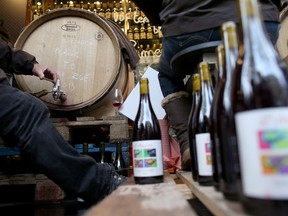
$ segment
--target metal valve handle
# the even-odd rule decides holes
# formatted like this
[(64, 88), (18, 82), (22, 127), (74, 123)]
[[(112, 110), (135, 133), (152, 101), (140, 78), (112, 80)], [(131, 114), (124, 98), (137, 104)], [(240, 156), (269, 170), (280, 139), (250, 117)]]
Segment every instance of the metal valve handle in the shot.
[[(37, 97), (41, 97), (49, 93), (53, 93), (52, 94), (54, 100), (59, 100), (59, 99), (63, 101), (65, 101), (67, 98), (65, 93), (61, 89), (61, 83), (60, 79), (57, 79), (57, 80), (51, 91), (49, 91), (46, 89), (40, 91), (35, 93), (32, 93), (33, 95)], [(53, 83), (53, 80), (46, 78), (43, 79), (45, 80)]]

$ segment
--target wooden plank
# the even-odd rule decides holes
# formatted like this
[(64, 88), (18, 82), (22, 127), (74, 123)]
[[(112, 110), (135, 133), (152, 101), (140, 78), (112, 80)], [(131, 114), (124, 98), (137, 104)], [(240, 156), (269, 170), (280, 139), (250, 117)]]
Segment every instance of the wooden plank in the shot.
[(186, 200), (193, 199), (195, 197), (188, 186), (181, 180), (179, 180), (179, 177), (175, 174), (170, 174), (165, 172), (165, 182), (169, 181), (170, 183), (174, 183), (178, 191), (181, 192)]
[(192, 173), (190, 172), (184, 171), (180, 171), (175, 174), (190, 188), (190, 189), (195, 196), (216, 216), (246, 216), (248, 215), (243, 209), (240, 203), (238, 202), (228, 201), (230, 200), (225, 199), (222, 193), (216, 191), (213, 186), (200, 186), (198, 182), (195, 182), (192, 178)]
[(97, 120), (93, 121), (89, 120), (90, 121), (70, 121), (66, 122), (54, 123), (55, 126), (60, 126), (75, 127), (79, 127), (84, 126), (82, 127), (91, 126), (109, 126), (116, 123), (117, 124), (124, 124), (128, 122), (125, 120)]
[(64, 138), (65, 140), (70, 141), (71, 141), (71, 139), (72, 133), (70, 129), (81, 128), (94, 128), (105, 127), (109, 130), (110, 134), (109, 138), (111, 143), (124, 142), (130, 141), (129, 140), (128, 120), (126, 117), (122, 116), (108, 116), (102, 118), (104, 119), (100, 120), (92, 120), (90, 119), (95, 117), (79, 117), (77, 121), (68, 121), (64, 119), (63, 121), (59, 121), (55, 119), (53, 124), (58, 130)]
[(127, 184), (121, 186), (110, 195), (98, 204), (90, 208), (85, 214), (85, 216), (94, 216), (96, 215), (107, 216), (114, 215), (116, 211), (118, 216), (136, 215), (139, 216), (149, 216), (153, 215), (162, 216), (173, 216), (177, 215), (186, 216), (196, 216), (197, 214), (194, 210), (189, 204), (181, 192), (177, 188), (175, 183), (172, 179), (165, 175), (165, 179), (164, 183), (144, 185), (138, 185), (134, 183), (133, 177), (130, 178)]

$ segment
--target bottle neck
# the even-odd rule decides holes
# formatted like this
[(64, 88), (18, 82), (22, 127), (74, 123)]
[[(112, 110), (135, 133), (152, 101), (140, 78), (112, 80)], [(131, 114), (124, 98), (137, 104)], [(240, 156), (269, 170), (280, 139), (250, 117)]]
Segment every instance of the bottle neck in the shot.
[(225, 23), (222, 30), (223, 36), (224, 49), (225, 57), (225, 61), (223, 73), (223, 78), (225, 79), (224, 98), (223, 97), (224, 103), (229, 104), (230, 102), (231, 85), (232, 79), (233, 74), (236, 66), (236, 62), (238, 57), (238, 45), (236, 27), (235, 23), (226, 23), (227, 25), (225, 28)]
[(199, 92), (201, 88), (200, 87), (200, 78), (199, 74), (194, 74), (192, 78), (193, 83), (192, 88), (193, 86), (193, 92), (197, 92), (198, 91)]
[[(270, 51), (274, 52), (274, 48), (272, 44), (268, 38), (266, 31), (263, 24), (258, 3), (257, 0), (238, 0), (240, 17), (242, 35), (240, 35), (240, 41), (244, 46), (245, 53), (252, 54), (253, 50), (257, 51), (253, 54), (257, 53), (265, 47), (265, 53), (270, 52)], [(248, 51), (250, 50), (251, 52)]]
[(141, 79), (140, 82), (140, 96), (145, 95), (149, 95), (149, 88), (148, 79)]
[(201, 85), (200, 83), (201, 87), (201, 92), (203, 93), (204, 90), (205, 92), (205, 88), (209, 87), (211, 84), (210, 74), (208, 69), (208, 65), (206, 69), (205, 67), (201, 72)]
[(121, 160), (122, 152), (122, 147), (121, 143), (117, 142), (119, 143), (116, 143), (116, 148), (115, 161), (120, 161)]
[(216, 82), (217, 86), (219, 84), (223, 74), (224, 66), (225, 62), (224, 58), (225, 60), (225, 55), (224, 48), (223, 44), (222, 44), (218, 46), (216, 52), (217, 50), (217, 78)]
[(119, 142), (115, 145), (117, 145), (117, 151), (119, 155), (122, 151), (122, 146), (120, 142)]
[[(140, 81), (140, 109), (141, 109), (144, 115), (145, 112), (145, 115), (142, 116), (146, 118), (148, 117), (151, 118), (152, 106), (150, 100), (149, 87), (149, 83), (147, 78), (141, 78)], [(151, 113), (150, 111), (151, 109)]]
[(206, 110), (207, 109), (209, 105), (207, 103), (211, 104), (210, 103), (212, 102), (213, 93), (212, 82), (211, 84), (210, 74), (208, 68), (208, 64), (207, 66), (207, 70), (206, 67), (202, 69), (200, 73), (201, 81), (201, 89), (200, 100), (202, 104), (202, 108), (203, 106)]

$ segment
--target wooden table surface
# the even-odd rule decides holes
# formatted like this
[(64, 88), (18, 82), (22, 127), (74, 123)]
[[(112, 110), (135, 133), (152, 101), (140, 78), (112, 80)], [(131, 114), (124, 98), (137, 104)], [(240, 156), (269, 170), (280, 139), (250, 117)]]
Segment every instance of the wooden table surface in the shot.
[(155, 184), (141, 185), (135, 184), (133, 176), (129, 177), (128, 182), (118, 188), (110, 195), (96, 205), (91, 207), (85, 214), (85, 216), (97, 216), (95, 215), (108, 216), (114, 215), (121, 216), (173, 216), (177, 215), (186, 216), (196, 216), (197, 214), (187, 201), (189, 197), (189, 190), (191, 198), (192, 194), (188, 187), (186, 191), (184, 189), (185, 184), (176, 184), (171, 175), (166, 173), (163, 183)]

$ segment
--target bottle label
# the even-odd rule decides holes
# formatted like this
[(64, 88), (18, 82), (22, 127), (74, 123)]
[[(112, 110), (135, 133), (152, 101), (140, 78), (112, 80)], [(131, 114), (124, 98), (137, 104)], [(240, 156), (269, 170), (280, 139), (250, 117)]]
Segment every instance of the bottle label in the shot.
[(163, 175), (163, 164), (162, 147), (161, 140), (143, 140), (139, 141), (134, 141), (132, 142), (133, 148), (133, 154), (132, 152), (133, 160), (133, 168), (134, 176), (137, 177), (145, 177), (158, 176)]
[(241, 175), (242, 177), (243, 191), (246, 196), (265, 199), (288, 199), (288, 114), (288, 110), (287, 106), (282, 108), (271, 108), (261, 109), (250, 111), (235, 113), (235, 120), (240, 161)]
[(212, 176), (212, 170), (211, 151), (211, 144), (210, 133), (199, 133), (201, 134), (196, 134), (195, 139), (196, 137), (196, 147), (198, 166), (198, 171), (200, 176)]

